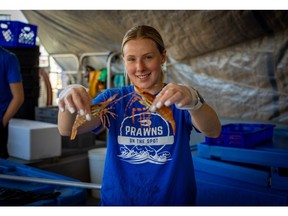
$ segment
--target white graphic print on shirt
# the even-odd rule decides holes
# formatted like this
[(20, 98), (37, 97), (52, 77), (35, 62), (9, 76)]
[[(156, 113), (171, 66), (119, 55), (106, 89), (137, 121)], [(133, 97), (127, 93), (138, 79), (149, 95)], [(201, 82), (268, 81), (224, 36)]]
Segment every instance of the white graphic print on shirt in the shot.
[(121, 124), (118, 140), (121, 155), (118, 155), (121, 159), (127, 162), (134, 164), (150, 163), (159, 164), (163, 164), (172, 159), (169, 151), (165, 150), (165, 147), (174, 143), (174, 138), (172, 130), (170, 124), (157, 113), (152, 113), (146, 114), (140, 113), (142, 114), (135, 114), (134, 117), (130, 116), (124, 118)]

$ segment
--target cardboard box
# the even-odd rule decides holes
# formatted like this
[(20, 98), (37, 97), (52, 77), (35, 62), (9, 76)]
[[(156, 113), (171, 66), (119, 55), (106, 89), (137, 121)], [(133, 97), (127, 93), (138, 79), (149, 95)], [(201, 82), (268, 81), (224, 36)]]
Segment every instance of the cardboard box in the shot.
[(11, 119), (9, 123), (8, 151), (10, 156), (28, 160), (42, 159), (46, 158), (57, 157), (61, 155), (61, 137), (59, 133), (57, 125), (49, 123), (42, 122), (30, 120), (20, 119)]

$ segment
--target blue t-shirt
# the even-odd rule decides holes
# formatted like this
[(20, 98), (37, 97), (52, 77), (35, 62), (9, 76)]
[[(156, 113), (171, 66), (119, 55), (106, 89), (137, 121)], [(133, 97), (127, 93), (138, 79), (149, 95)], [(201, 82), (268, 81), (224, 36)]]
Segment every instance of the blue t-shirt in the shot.
[(22, 80), (21, 74), (20, 71), (20, 67), (19, 62), (15, 54), (12, 53), (5, 49), (0, 47), (0, 121), (2, 121), (3, 116), (9, 104), (13, 97), (9, 85), (12, 83), (21, 82)]
[[(174, 135), (170, 124), (156, 112), (145, 112), (144, 107), (137, 99), (133, 85), (119, 89), (108, 89), (93, 100), (94, 104), (107, 99), (118, 92), (116, 103), (112, 103), (111, 111), (118, 115), (115, 119), (108, 114), (110, 123), (106, 157), (101, 193), (101, 205), (115, 206), (152, 206), (193, 205), (196, 197), (196, 187), (192, 157), (189, 144), (192, 127), (191, 117), (188, 111), (177, 109), (174, 104), (171, 106), (176, 124), (176, 134)], [(109, 125), (108, 120), (106, 125)]]

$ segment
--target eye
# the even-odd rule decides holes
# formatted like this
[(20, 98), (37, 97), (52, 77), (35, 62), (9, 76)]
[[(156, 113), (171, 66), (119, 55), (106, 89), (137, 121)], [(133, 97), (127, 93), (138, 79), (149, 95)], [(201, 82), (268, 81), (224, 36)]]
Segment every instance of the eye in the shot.
[(143, 58), (146, 60), (150, 60), (154, 57), (152, 55), (148, 55)]
[(135, 60), (135, 58), (131, 57), (129, 57), (125, 60), (129, 62), (134, 62)]

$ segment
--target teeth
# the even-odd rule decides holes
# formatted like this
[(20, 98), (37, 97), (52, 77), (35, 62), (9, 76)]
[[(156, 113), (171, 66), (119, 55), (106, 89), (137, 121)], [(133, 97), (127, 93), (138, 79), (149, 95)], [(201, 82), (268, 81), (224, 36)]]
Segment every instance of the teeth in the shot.
[(138, 78), (142, 79), (148, 77), (149, 74), (145, 75), (137, 75)]

